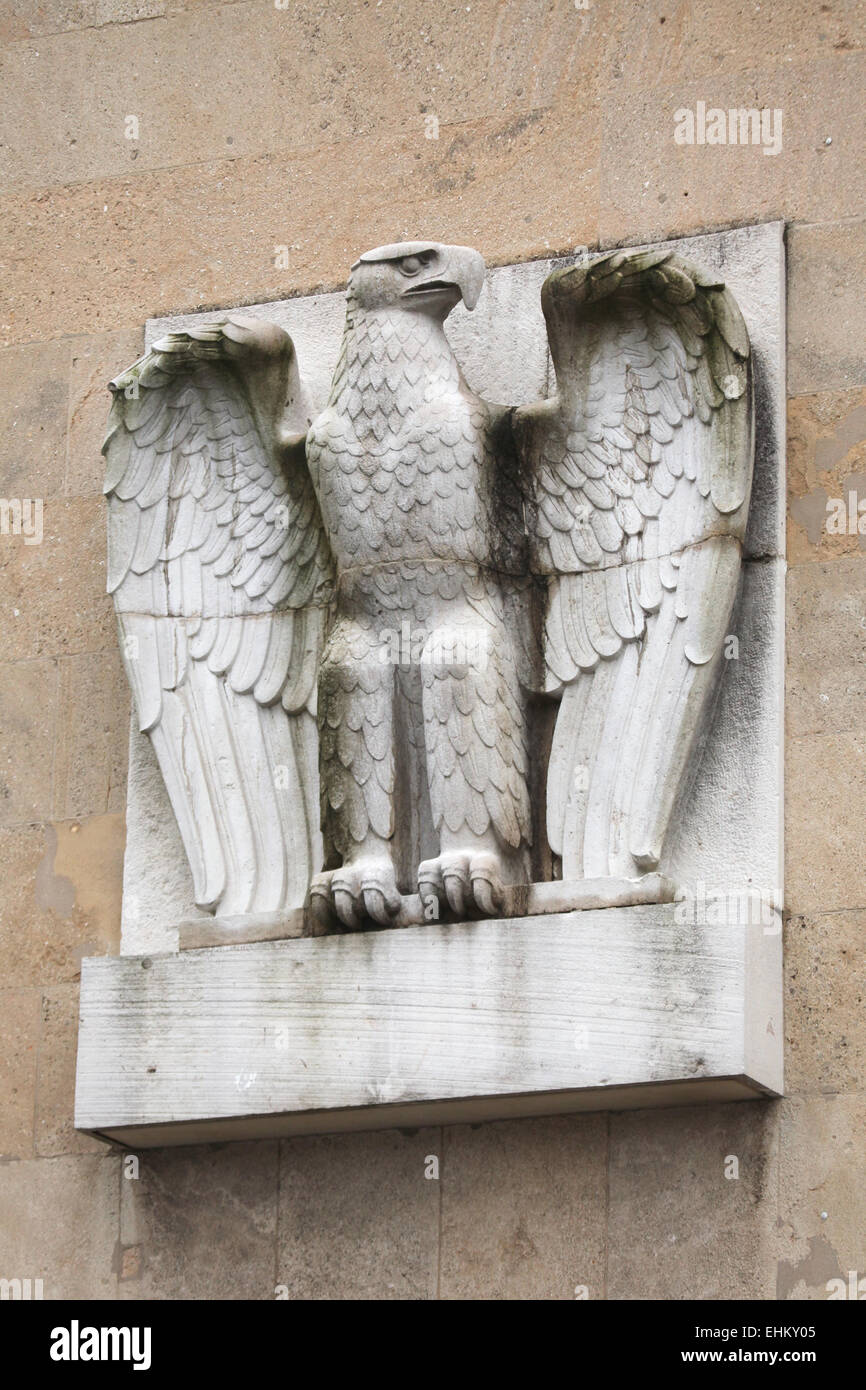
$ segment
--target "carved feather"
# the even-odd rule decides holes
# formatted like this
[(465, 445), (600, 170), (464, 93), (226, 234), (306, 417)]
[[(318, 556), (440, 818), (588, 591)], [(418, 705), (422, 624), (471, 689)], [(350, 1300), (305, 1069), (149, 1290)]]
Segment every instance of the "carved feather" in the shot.
[(563, 877), (636, 873), (659, 865), (670, 813), (708, 707), (737, 590), (752, 479), (753, 415), (750, 349), (746, 327), (731, 292), (669, 252), (616, 253), (584, 266), (553, 272), (541, 292), (558, 390), (553, 400), (515, 412), (515, 435), (529, 480), (534, 570), (548, 579), (544, 641), (545, 690), (560, 697), (548, 778), (547, 819), (550, 847), (561, 856)]
[(207, 325), (188, 335), (171, 335), (111, 385), (114, 399), (105, 449), (109, 517), (109, 592), (113, 594), (140, 727), (154, 744), (191, 867), (197, 904), (224, 914), (277, 911), (301, 905), (311, 876), (322, 864), (316, 800), (315, 680), (331, 594), (332, 561), (300, 445), (281, 466), (261, 437), (240, 370), (220, 356), (220, 329)]

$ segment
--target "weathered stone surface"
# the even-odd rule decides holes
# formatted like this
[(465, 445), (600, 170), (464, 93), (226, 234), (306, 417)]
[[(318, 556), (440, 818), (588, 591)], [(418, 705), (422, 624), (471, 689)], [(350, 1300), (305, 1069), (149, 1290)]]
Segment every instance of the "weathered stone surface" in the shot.
[(762, 67), (777, 65), (782, 71), (809, 58), (830, 58), (866, 47), (866, 20), (860, 0), (845, 0), (831, 5), (819, 0), (797, 0), (796, 4), (778, 6), (732, 0), (713, 0), (711, 4), (672, 5), (669, 0), (647, 0), (639, 6), (625, 4), (610, 6), (611, 39), (609, 55), (614, 77), (625, 93), (651, 80), (659, 84), (681, 80), (711, 79), (749, 69), (759, 56)]
[(866, 553), (856, 557), (791, 567), (787, 577), (786, 720), (790, 738), (849, 730), (860, 724), (866, 696)]
[[(220, 99), (214, 103), (211, 84), (197, 74), (204, 26), (200, 6), (184, 15), (175, 4), (160, 22), (94, 27), (15, 44), (0, 60), (4, 83), (18, 91), (31, 116), (24, 129), (11, 122), (5, 140), (6, 183), (35, 187), (189, 163), (191, 147), (199, 160), (309, 150), (370, 135), (386, 138), (408, 133), (423, 144), (427, 115), (448, 126), (513, 109), (516, 115), (551, 104), (578, 84), (585, 102), (597, 88), (599, 18), (591, 9), (581, 13), (562, 0), (545, 11), (503, 8), (488, 0), (436, 14), (419, 5), (331, 8), (305, 0), (285, 8), (270, 4), (213, 5), (206, 15), (209, 62), (220, 75)], [(129, 114), (139, 121), (135, 139), (125, 136)]]
[[(442, 1179), (442, 1131), (437, 1128), (376, 1134), (345, 1135), (285, 1141), (281, 1144), (277, 1278), (281, 1298), (311, 1300), (422, 1300), (436, 1298), (439, 1217)], [(440, 1180), (425, 1177), (429, 1155), (440, 1159)]]
[[(68, 343), (58, 342), (41, 345), (35, 344), (4, 350), (0, 355), (0, 496), (6, 499), (43, 498), (62, 491), (65, 466), (67, 403), (70, 353)], [(4, 549), (19, 542), (3, 535), (0, 544)]]
[[(866, 389), (858, 389), (794, 397), (788, 403), (788, 487), (789, 505), (787, 554), (789, 565), (819, 562), (838, 557), (862, 555), (866, 546), (866, 534), (860, 534), (857, 506), (866, 495)], [(834, 509), (827, 510), (830, 498), (844, 503), (847, 521), (841, 531), (826, 529)], [(853, 523), (850, 514), (850, 494), (854, 492)]]
[(775, 1240), (776, 1266), (776, 1288), (771, 1297), (796, 1300), (826, 1300), (829, 1295), (828, 1280), (841, 1279), (847, 1297), (850, 1271), (855, 1271), (855, 1285), (866, 1267), (866, 1166), (863, 1159), (863, 1135), (866, 1128), (866, 1107), (862, 1093), (845, 1096), (794, 1098), (779, 1103), (780, 1160), (778, 1177), (779, 1207)]
[(39, 1046), (38, 1086), (35, 1111), (35, 1154), (51, 1157), (64, 1154), (105, 1153), (104, 1143), (74, 1129), (73, 1107), (78, 1021), (79, 988), (76, 984), (50, 986), (43, 991), (41, 999), (41, 1028)]
[[(136, 23), (144, 19), (159, 17), (165, 14), (188, 8), (194, 12), (201, 0), (90, 0), (93, 8), (91, 21), (94, 26), (113, 24)], [(228, 4), (236, 0), (227, 0)], [(205, 4), (213, 1), (205, 0)]]
[(120, 879), (123, 848), (123, 819), (117, 815), (88, 822), (18, 827), (0, 831), (0, 861), (3, 865), (3, 892), (0, 896), (0, 977), (9, 989), (37, 985), (49, 986), (78, 979), (82, 957), (116, 951), (119, 939)]
[(105, 593), (105, 517), (102, 497), (46, 501), (43, 514), (43, 537), (40, 544), (27, 544), (23, 535), (0, 538), (0, 617), (4, 634), (4, 659), (8, 662), (116, 648), (116, 629), (110, 602)]
[(149, 1151), (139, 1156), (138, 1177), (130, 1176), (134, 1166), (124, 1161), (121, 1180), (120, 1273), (118, 1296), (122, 1299), (172, 1300), (176, 1299), (233, 1300), (273, 1298), (277, 1209), (278, 1149), (276, 1142)]
[[(599, 53), (605, 41), (606, 16), (591, 6), (578, 9), (571, 0), (556, 0), (543, 8), (524, 3), (501, 5), (494, 0), (477, 0), (470, 5), (454, 3), (434, 11), (420, 3), (341, 11), (321, 8), (312, 0), (303, 0), (294, 13), (304, 42), (281, 45), (281, 79), (306, 93), (310, 109), (309, 124), (344, 139), (355, 130), (365, 131), (386, 125), (401, 112), (423, 135), (425, 114), (437, 114), (442, 125), (508, 109), (519, 113), (580, 98), (589, 104), (596, 94), (600, 72)], [(386, 82), (387, 99), (383, 100), (382, 80)]]
[(29, 1156), (33, 1150), (34, 1099), (36, 1092), (40, 997), (38, 990), (4, 990), (0, 994), (0, 1159)]
[(59, 711), (53, 782), (53, 815), (56, 820), (70, 820), (124, 811), (126, 798), (127, 726), (130, 696), (118, 651), (63, 658), (60, 663)]
[[(857, 52), (818, 62), (792, 64), (784, 68), (715, 73), (710, 88), (686, 69), (680, 77), (642, 91), (629, 88), (627, 100), (608, 102), (604, 114), (599, 234), (602, 247), (626, 240), (662, 238), (689, 231), (778, 218), (818, 221), (862, 215), (862, 195), (858, 180), (851, 175), (866, 133), (866, 115), (858, 98), (866, 72), (866, 58)], [(695, 112), (700, 101), (709, 109), (764, 109), (781, 112), (781, 148), (777, 154), (765, 154), (759, 144), (739, 144), (731, 144), (682, 144), (675, 142), (675, 113), (686, 108)], [(827, 265), (823, 271), (833, 277), (839, 273)], [(834, 383), (815, 381), (809, 387)]]
[(607, 1155), (607, 1123), (601, 1116), (581, 1116), (446, 1128), (439, 1171), (442, 1189), (442, 1244), (439, 1295), (443, 1299), (556, 1300), (604, 1298)]
[[(783, 882), (782, 732), (784, 674), (780, 651), (784, 606), (784, 560), (744, 563), (739, 603), (732, 616), (730, 636), (736, 638), (738, 646), (730, 646), (709, 736), (702, 754), (700, 772), (686, 792), (678, 819), (669, 870), (674, 880), (694, 895), (697, 881), (718, 888), (733, 882), (731, 866), (738, 865), (754, 888), (770, 896), (781, 891)], [(730, 787), (737, 787), (736, 801), (731, 798)]]
[(104, 459), (101, 452), (105, 431), (106, 403), (109, 397), (107, 384), (115, 371), (119, 360), (132, 362), (140, 355), (143, 345), (143, 333), (139, 327), (75, 341), (72, 345), (69, 392), (68, 452), (64, 492), (72, 496), (102, 494), (104, 475)]
[(116, 950), (119, 929), (121, 872), (125, 832), (122, 814), (93, 815), (80, 821), (57, 822), (57, 844), (53, 867), (55, 875), (72, 883), (75, 910), (79, 917), (81, 930), (87, 934), (88, 940), (100, 943), (97, 954), (112, 953)]
[(95, 0), (8, 0), (0, 17), (0, 42), (7, 43), (85, 26), (92, 22)]
[[(517, 121), (504, 114), (443, 129), (439, 139), (366, 137), (288, 158), (280, 155), (192, 164), (187, 167), (34, 192), (16, 189), (0, 199), (0, 239), (8, 258), (6, 305), (0, 320), (0, 344), (70, 333), (95, 334), (158, 315), (255, 302), (342, 284), (359, 247), (415, 235), (423, 226), (447, 226), (455, 242), (470, 242), (493, 217), (495, 260), (528, 259), (590, 243), (596, 238), (598, 129), (592, 106), (564, 111), (540, 108)], [(582, 149), (584, 157), (575, 165), (550, 151)], [(288, 269), (277, 268), (280, 247), (288, 253)], [(101, 246), (98, 260), (91, 254), (95, 235)]]
[(808, 1091), (855, 1091), (860, 1088), (866, 1063), (866, 911), (840, 911), (790, 916), (785, 929), (785, 983), (786, 1085), (789, 1093)]
[(17, 987), (76, 977), (80, 965), (74, 951), (80, 940), (71, 916), (74, 896), (71, 883), (54, 875), (53, 867), (56, 850), (56, 833), (53, 828), (36, 825), (0, 830), (0, 853), (3, 865), (4, 890), (0, 903), (0, 974), (8, 987)]
[(789, 345), (788, 388), (791, 394), (852, 388), (866, 384), (866, 358), (861, 347), (866, 337), (866, 305), (861, 291), (866, 271), (866, 222), (861, 221), (791, 228), (788, 239), (789, 267), (789, 308), (788, 325)]
[(775, 1216), (776, 1144), (775, 1105), (759, 1102), (754, 1105), (645, 1112), (611, 1117), (610, 1146), (607, 1298), (616, 1299), (765, 1299), (774, 1296), (766, 1249)]
[[(0, 662), (0, 824), (5, 825), (49, 818), (51, 806), (53, 747), (57, 713), (58, 668), (55, 660)], [(12, 635), (15, 616), (13, 609), (6, 632)]]
[(866, 734), (859, 728), (852, 731), (832, 731), (789, 739), (787, 746), (785, 788), (786, 902), (793, 913), (829, 912), (862, 905), (864, 899), (862, 866), (863, 854), (862, 827), (866, 818)]
[[(146, 953), (176, 952), (179, 948), (178, 923), (199, 916), (195, 903), (191, 872), (155, 753), (149, 739), (140, 733), (134, 715), (129, 732), (128, 791), (126, 812), (127, 840), (123, 863), (121, 941), (123, 954), (139, 951)], [(161, 866), (158, 881), (154, 882), (147, 870), (153, 854)]]
[(44, 1300), (116, 1298), (117, 1289), (117, 1259), (119, 1223), (119, 1156), (102, 1154), (15, 1161), (0, 1164), (0, 1264), (4, 1277), (42, 1279)]
[(8, 186), (40, 187), (80, 181), (187, 163), (191, 147), (204, 159), (260, 154), (275, 146), (287, 123), (281, 112), (296, 109), (294, 102), (277, 103), (275, 37), (290, 27), (273, 5), (214, 8), (208, 17), (207, 36), (209, 60), (220, 74), (220, 100), (214, 101), (212, 83), (198, 70), (202, 39), (201, 20), (193, 16), (68, 32), (16, 44), (0, 54), (0, 74), (30, 112), (28, 123), (10, 123), (4, 139), (4, 183)]
[(46, 36), (109, 24), (131, 23), (165, 14), (167, 10), (178, 10), (186, 4), (195, 10), (199, 0), (6, 0), (0, 22), (0, 43), (10, 43), (20, 39)]
[(781, 978), (777, 937), (757, 923), (748, 927), (693, 913), (689, 922), (672, 903), (326, 936), (188, 951), (177, 955), (87, 961), (83, 973), (76, 1124), (143, 1148), (234, 1137), (252, 1138), (629, 1106), (682, 1103), (691, 1091), (728, 1100), (781, 1089)]

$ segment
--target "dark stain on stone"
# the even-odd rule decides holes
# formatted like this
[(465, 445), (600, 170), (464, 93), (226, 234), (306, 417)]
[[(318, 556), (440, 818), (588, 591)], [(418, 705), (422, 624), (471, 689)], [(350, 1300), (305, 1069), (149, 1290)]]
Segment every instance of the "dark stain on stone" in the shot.
[(825, 1286), (830, 1279), (842, 1277), (837, 1254), (822, 1235), (808, 1238), (809, 1252), (802, 1261), (779, 1261), (777, 1268), (777, 1300), (785, 1301), (799, 1282), (803, 1282), (811, 1288)]
[(822, 487), (803, 497), (792, 500), (790, 508), (791, 516), (806, 531), (810, 544), (819, 545), (827, 516), (827, 503), (828, 495)]
[(820, 471), (828, 471), (845, 458), (848, 452), (866, 439), (866, 405), (860, 405), (853, 410), (839, 422), (833, 435), (819, 439), (815, 447), (815, 466)]
[(54, 866), (58, 843), (57, 831), (53, 825), (47, 824), (45, 828), (46, 850), (36, 869), (34, 891), (36, 903), (40, 910), (49, 910), (55, 912), (62, 918), (69, 918), (75, 906), (75, 886), (68, 877), (54, 874)]

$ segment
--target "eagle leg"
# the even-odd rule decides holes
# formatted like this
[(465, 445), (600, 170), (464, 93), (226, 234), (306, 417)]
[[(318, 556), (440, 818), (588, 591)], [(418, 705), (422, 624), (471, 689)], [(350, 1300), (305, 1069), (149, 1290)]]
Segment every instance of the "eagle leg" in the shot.
[(319, 674), (318, 709), (322, 827), (327, 848), (342, 864), (315, 877), (310, 888), (310, 907), (318, 926), (325, 928), (340, 924), (352, 930), (362, 929), (372, 922), (389, 926), (401, 906), (393, 857), (395, 768), (394, 755), (394, 671), (374, 624), (355, 615), (338, 617), (325, 648)]
[(525, 718), (513, 654), (495, 601), (476, 597), (472, 605), (458, 597), (443, 608), (427, 639), (421, 659), (423, 722), (431, 810), (440, 853), (418, 865), (419, 891), (427, 916), (438, 916), (440, 908), (462, 918), (467, 913), (493, 917), (502, 907), (503, 887), (526, 880), (530, 825)]

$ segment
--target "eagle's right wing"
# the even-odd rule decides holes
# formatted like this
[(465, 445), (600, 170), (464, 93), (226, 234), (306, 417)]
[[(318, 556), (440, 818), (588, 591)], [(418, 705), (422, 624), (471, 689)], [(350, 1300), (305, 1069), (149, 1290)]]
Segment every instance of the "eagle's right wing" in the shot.
[(547, 837), (566, 878), (636, 875), (660, 867), (673, 808), (705, 727), (738, 588), (753, 471), (753, 386), (749, 336), (733, 295), (723, 282), (665, 250), (617, 252), (549, 275), (541, 293), (558, 388), (553, 399), (514, 412), (519, 453), (530, 487), (530, 524), (534, 571), (546, 579), (547, 603), (543, 626), (544, 690), (559, 700), (547, 781)]
[(189, 860), (197, 905), (224, 915), (281, 911), (302, 905), (310, 878), (321, 866), (315, 709), (317, 667), (331, 598), (332, 563), (300, 437), (281, 457), (243, 369), (269, 380), (280, 406), (297, 375), (290, 338), (272, 326), (232, 316), (186, 334), (171, 334), (111, 384), (114, 398), (106, 444), (109, 520), (109, 589), (117, 611), (125, 667), (133, 691), (139, 726), (152, 740)]

